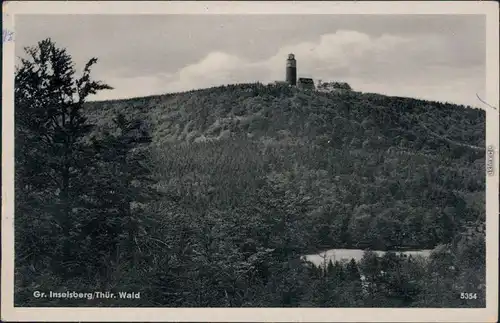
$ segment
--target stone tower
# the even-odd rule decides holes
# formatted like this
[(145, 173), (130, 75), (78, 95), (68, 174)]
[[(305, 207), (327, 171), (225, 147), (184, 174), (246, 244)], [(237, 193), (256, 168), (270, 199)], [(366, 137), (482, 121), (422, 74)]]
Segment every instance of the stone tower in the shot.
[(286, 82), (291, 85), (295, 87), (297, 80), (297, 71), (296, 62), (294, 54), (289, 54), (288, 57), (286, 64)]

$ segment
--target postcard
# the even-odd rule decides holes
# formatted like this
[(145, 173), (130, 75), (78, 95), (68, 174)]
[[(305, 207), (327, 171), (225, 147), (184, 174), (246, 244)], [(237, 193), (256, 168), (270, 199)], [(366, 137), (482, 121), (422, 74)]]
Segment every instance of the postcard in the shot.
[(2, 322), (498, 322), (499, 113), (499, 57), (498, 4), (489, 1), (397, 2), (123, 1), (10, 1), (3, 4), (2, 185)]

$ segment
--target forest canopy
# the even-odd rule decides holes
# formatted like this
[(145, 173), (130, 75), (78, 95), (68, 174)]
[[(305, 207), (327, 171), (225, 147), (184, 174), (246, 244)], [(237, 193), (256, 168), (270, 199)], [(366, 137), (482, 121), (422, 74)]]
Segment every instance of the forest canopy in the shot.
[[(453, 104), (348, 91), (332, 92), (302, 91), (284, 84), (237, 84), (187, 92), (123, 100), (88, 102), (89, 95), (112, 87), (91, 79), (91, 68), (98, 60), (91, 58), (78, 78), (70, 55), (48, 39), (29, 49), (16, 72), (15, 94), (16, 124), (16, 306), (57, 306), (75, 304), (75, 300), (31, 298), (33, 288), (89, 290), (99, 289), (140, 290), (145, 296), (138, 300), (90, 300), (87, 306), (213, 306), (444, 307), (484, 307), (485, 244), (484, 240), (485, 206), (485, 111)], [(430, 259), (407, 259), (390, 252), (381, 258), (367, 251), (361, 262), (332, 263), (321, 270), (299, 260), (301, 255), (334, 248), (349, 248), (379, 250), (436, 249)], [(475, 291), (477, 300), (461, 300), (459, 291)]]

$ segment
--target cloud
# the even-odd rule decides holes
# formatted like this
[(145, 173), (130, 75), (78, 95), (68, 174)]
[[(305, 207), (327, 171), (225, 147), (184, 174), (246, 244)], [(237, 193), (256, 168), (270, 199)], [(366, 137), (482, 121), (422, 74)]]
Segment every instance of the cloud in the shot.
[(196, 88), (213, 86), (226, 83), (233, 83), (239, 81), (244, 74), (243, 74), (241, 69), (246, 70), (251, 66), (251, 64), (236, 56), (221, 52), (212, 52), (200, 61), (191, 65), (185, 67), (179, 70), (177, 74), (177, 80), (168, 85), (174, 90), (172, 91), (179, 91)]
[(127, 78), (112, 76), (104, 76), (97, 73), (96, 74), (95, 78), (113, 87), (113, 90), (105, 90), (100, 92), (96, 95), (89, 97), (92, 100), (104, 100), (121, 99), (137, 97), (142, 97), (157, 94), (162, 94), (170, 92), (168, 85), (172, 80), (172, 75), (160, 73), (150, 76), (129, 77)]
[(184, 67), (171, 74), (158, 73), (147, 77), (105, 79), (116, 89), (98, 95), (95, 99), (119, 98), (166, 93), (233, 83), (261, 81), (265, 82), (284, 79), (285, 61), (288, 53), (295, 53), (298, 64), (298, 75), (318, 79), (347, 81), (356, 89), (369, 92), (375, 92), (393, 95), (411, 96), (429, 99), (462, 103), (475, 103), (475, 93), (484, 89), (485, 68), (483, 61), (478, 61), (469, 57), (468, 65), (463, 64), (462, 54), (454, 45), (453, 41), (435, 34), (405, 36), (386, 34), (375, 36), (356, 31), (340, 30), (334, 33), (324, 34), (314, 41), (308, 41), (282, 47), (273, 55), (258, 61), (254, 61), (222, 51), (213, 51), (200, 60)]

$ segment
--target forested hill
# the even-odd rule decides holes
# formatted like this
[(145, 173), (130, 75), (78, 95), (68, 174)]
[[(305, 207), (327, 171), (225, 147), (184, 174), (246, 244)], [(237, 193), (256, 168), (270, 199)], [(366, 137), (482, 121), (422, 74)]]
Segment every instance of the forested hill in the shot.
[[(111, 87), (90, 77), (91, 67), (98, 59), (89, 59), (80, 78), (75, 77), (71, 56), (48, 39), (26, 50), (28, 58), (22, 60), (15, 76), (15, 234), (15, 306), (256, 307), (485, 307), (485, 112), (454, 105), (335, 89), (331, 92), (308, 92), (282, 85), (242, 84), (152, 97), (102, 102), (87, 102), (88, 96)], [(326, 268), (316, 268), (300, 257), (326, 249), (365, 249), (362, 260), (330, 263)], [(381, 256), (367, 250), (395, 250), (399, 248), (434, 249), (429, 258), (401, 257), (390, 251)], [(134, 298), (94, 297), (91, 291), (134, 293)], [(51, 291), (60, 296), (45, 298), (39, 291)], [(66, 298), (68, 291), (80, 295)]]
[[(89, 121), (105, 127), (117, 112), (144, 120), (152, 136), (151, 152), (155, 161), (152, 166), (160, 188), (176, 201), (175, 206), (196, 220), (202, 217), (211, 221), (225, 221), (226, 231), (234, 224), (236, 240), (267, 240), (256, 244), (296, 252), (316, 251), (327, 248), (351, 247), (376, 249), (407, 248), (433, 248), (439, 244), (456, 243), (470, 224), (484, 222), (484, 172), (485, 114), (483, 110), (451, 104), (347, 91), (326, 93), (313, 91), (302, 91), (281, 84), (267, 85), (257, 83), (224, 86), (181, 93), (122, 100), (87, 103)], [(282, 217), (283, 221), (272, 224), (268, 217)], [(255, 224), (267, 220), (269, 227)]]
[[(331, 93), (302, 91), (281, 84), (265, 85), (257, 83), (223, 86), (180, 93), (129, 99), (88, 103), (92, 115), (97, 117), (97, 122), (106, 123), (113, 114), (119, 111), (131, 116), (148, 119), (152, 124), (156, 143), (167, 141), (199, 141), (205, 139), (218, 139), (222, 137), (240, 135), (277, 138), (289, 135), (300, 141), (319, 144), (326, 139), (335, 141), (335, 147), (358, 148), (360, 139), (362, 144), (378, 148), (396, 146), (412, 149), (430, 149), (430, 150), (455, 148), (461, 143), (478, 146), (484, 149), (485, 131), (485, 114), (483, 110), (453, 104), (351, 91), (335, 92)], [(458, 157), (463, 154), (457, 150), (453, 157)]]

